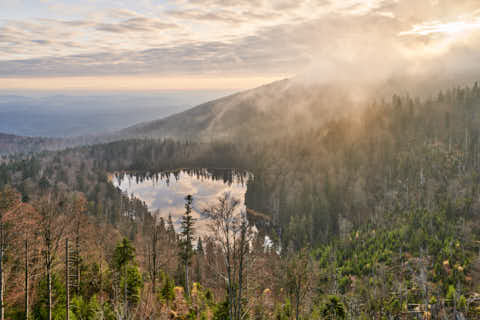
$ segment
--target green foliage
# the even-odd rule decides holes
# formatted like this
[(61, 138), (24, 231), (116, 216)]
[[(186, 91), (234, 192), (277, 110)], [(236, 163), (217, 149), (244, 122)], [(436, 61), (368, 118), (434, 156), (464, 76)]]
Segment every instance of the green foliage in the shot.
[(165, 279), (164, 285), (161, 291), (160, 296), (161, 294), (161, 299), (167, 302), (173, 301), (175, 298), (175, 290), (174, 292), (175, 285), (174, 281), (169, 277), (167, 276)]
[[(131, 266), (127, 266), (127, 276), (126, 280), (127, 292), (127, 297), (129, 305), (134, 305), (138, 303), (140, 299), (140, 291), (143, 286), (143, 282), (141, 274), (137, 266), (129, 265)], [(125, 281), (125, 277), (122, 276), (120, 287), (124, 289)]]
[(449, 302), (452, 306), (455, 302), (456, 304), (457, 295), (455, 287), (452, 285), (451, 284), (448, 288), (448, 290), (445, 297), (448, 303)]
[[(90, 298), (96, 295), (101, 294), (100, 289), (104, 290), (110, 284), (105, 282), (109, 279), (105, 276), (107, 275), (108, 271), (102, 270), (101, 271), (99, 263), (95, 262), (90, 264), (86, 262), (82, 262), (81, 269), (81, 282), (80, 295), (86, 298)], [(99, 287), (102, 283), (103, 288)]]
[(117, 245), (115, 249), (113, 259), (115, 267), (116, 267), (119, 272), (123, 271), (122, 268), (126, 265), (127, 265), (133, 261), (135, 257), (135, 248), (134, 248), (132, 243), (127, 238), (123, 238), (123, 240), (119, 243)]
[(327, 300), (324, 305), (322, 309), (322, 314), (325, 319), (329, 319), (333, 320), (340, 319), (345, 319), (346, 315), (346, 310), (344, 304), (340, 301), (339, 297), (331, 295), (327, 297)]
[(214, 301), (214, 296), (211, 290), (207, 288), (205, 291), (205, 299), (208, 304), (212, 304)]
[(215, 305), (213, 315), (213, 319), (211, 320), (229, 320), (229, 310), (228, 301), (223, 301), (225, 302), (221, 302)]
[(117, 320), (116, 314), (115, 313), (113, 309), (111, 304), (107, 302), (106, 301), (103, 305), (101, 309), (101, 313), (102, 317), (100, 318), (101, 320), (103, 316), (103, 320)]
[(347, 292), (351, 284), (351, 282), (350, 277), (346, 276), (343, 276), (342, 278), (341, 276), (338, 282), (339, 289), (342, 294), (346, 293), (346, 290)]
[(290, 301), (287, 297), (282, 305), (281, 304), (277, 305), (275, 310), (274, 317), (275, 320), (288, 320), (292, 318), (293, 317), (293, 313), (292, 306)]
[(458, 300), (458, 309), (461, 311), (466, 311), (467, 305), (467, 300), (464, 295), (461, 295)]
[[(66, 304), (65, 286), (60, 280), (58, 275), (55, 273), (53, 273), (51, 282), (52, 286), (52, 300), (53, 304), (52, 311), (53, 320), (61, 320), (65, 319), (65, 302)], [(47, 278), (45, 277), (38, 283), (38, 298), (32, 309), (32, 314), (35, 319), (43, 320), (48, 319), (48, 285)]]
[(79, 296), (74, 296), (71, 300), (70, 304), (70, 308), (76, 319), (83, 320), (94, 320), (98, 319), (101, 312), (101, 307), (98, 302), (94, 295), (89, 301), (85, 301), (83, 297)]
[(186, 209), (185, 213), (182, 217), (181, 222), (181, 247), (180, 256), (182, 260), (184, 265), (190, 265), (193, 254), (194, 254), (192, 242), (193, 241), (194, 225), (195, 219), (191, 216), (192, 208), (193, 198), (190, 194), (185, 197), (186, 204), (185, 202), (185, 209)]

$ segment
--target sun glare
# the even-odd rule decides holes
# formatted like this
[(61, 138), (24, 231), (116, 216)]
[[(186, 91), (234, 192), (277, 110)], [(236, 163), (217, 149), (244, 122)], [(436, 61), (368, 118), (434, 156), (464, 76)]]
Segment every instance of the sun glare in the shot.
[(480, 18), (470, 22), (462, 21), (443, 23), (437, 21), (433, 22), (425, 23), (413, 26), (412, 30), (401, 32), (399, 36), (418, 35), (425, 36), (438, 33), (445, 34), (455, 34), (472, 31), (480, 28)]

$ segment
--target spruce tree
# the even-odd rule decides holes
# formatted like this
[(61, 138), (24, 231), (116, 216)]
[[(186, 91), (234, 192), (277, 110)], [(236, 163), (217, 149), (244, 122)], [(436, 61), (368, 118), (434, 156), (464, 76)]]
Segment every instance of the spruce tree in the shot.
[(124, 313), (126, 317), (128, 310), (128, 266), (134, 261), (135, 257), (135, 249), (132, 244), (127, 238), (123, 238), (123, 240), (119, 243), (117, 245), (115, 249), (113, 258), (115, 267), (116, 267), (119, 274), (123, 271), (124, 275), (123, 276), (123, 280), (121, 283), (123, 282), (124, 298)]
[(193, 247), (192, 242), (194, 231), (194, 223), (195, 219), (191, 215), (192, 211), (192, 207), (193, 199), (192, 195), (188, 195), (185, 198), (186, 203), (184, 208), (186, 209), (185, 213), (182, 217), (181, 224), (182, 229), (181, 232), (181, 239), (180, 243), (181, 247), (180, 253), (180, 257), (184, 266), (185, 274), (185, 285), (186, 295), (190, 297), (189, 282), (189, 267), (191, 264), (193, 253)]
[(202, 255), (204, 254), (204, 250), (202, 241), (201, 237), (198, 237), (197, 247), (196, 252), (197, 254)]
[(174, 241), (176, 238), (176, 234), (172, 218), (171, 213), (169, 213), (167, 224), (167, 233), (170, 241)]

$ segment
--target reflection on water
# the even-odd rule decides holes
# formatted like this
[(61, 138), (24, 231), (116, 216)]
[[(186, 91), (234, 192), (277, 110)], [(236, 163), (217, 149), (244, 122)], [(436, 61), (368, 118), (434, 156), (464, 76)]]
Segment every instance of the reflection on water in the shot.
[(233, 170), (213, 169), (192, 169), (190, 170), (180, 170), (173, 172), (149, 174), (130, 174), (124, 173), (116, 174), (112, 181), (113, 184), (129, 195), (133, 195), (146, 203), (152, 213), (158, 210), (158, 214), (166, 220), (169, 214), (172, 214), (172, 219), (178, 231), (180, 226), (180, 219), (185, 211), (185, 196), (190, 194), (194, 197), (193, 208), (193, 217), (197, 219), (195, 227), (197, 234), (204, 234), (208, 229), (208, 218), (201, 214), (203, 210), (210, 207), (218, 202), (218, 198), (228, 191), (234, 197), (240, 200), (239, 210), (245, 210), (244, 202), (246, 189), (246, 183), (249, 177), (248, 173)]

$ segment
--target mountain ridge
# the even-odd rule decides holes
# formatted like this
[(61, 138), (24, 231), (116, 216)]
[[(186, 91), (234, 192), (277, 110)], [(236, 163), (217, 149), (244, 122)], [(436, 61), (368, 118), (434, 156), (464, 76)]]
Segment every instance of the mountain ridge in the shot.
[(192, 139), (206, 142), (214, 140), (234, 140), (246, 135), (267, 138), (276, 137), (287, 132), (317, 128), (321, 123), (341, 116), (344, 112), (353, 110), (356, 103), (350, 93), (345, 89), (330, 85), (322, 85), (302, 83), (291, 79), (285, 79), (207, 102), (168, 117), (137, 124), (117, 132), (115, 136), (126, 138), (161, 138)]

